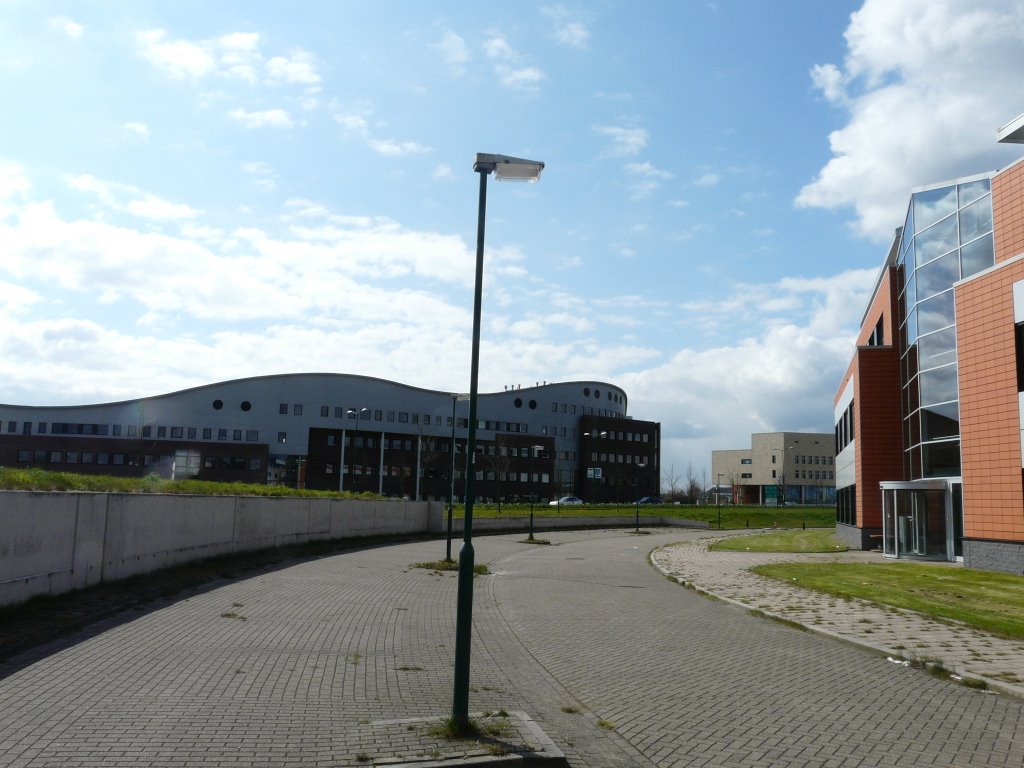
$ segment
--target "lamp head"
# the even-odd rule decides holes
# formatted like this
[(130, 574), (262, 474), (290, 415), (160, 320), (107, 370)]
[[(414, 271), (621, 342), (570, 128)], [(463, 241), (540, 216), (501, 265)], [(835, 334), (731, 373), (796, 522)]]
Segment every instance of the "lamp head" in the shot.
[(538, 181), (545, 166), (543, 162), (530, 160), (497, 154), (477, 153), (475, 157), (473, 168), (475, 172), (486, 173), (493, 172), (497, 181), (522, 181), (534, 183)]

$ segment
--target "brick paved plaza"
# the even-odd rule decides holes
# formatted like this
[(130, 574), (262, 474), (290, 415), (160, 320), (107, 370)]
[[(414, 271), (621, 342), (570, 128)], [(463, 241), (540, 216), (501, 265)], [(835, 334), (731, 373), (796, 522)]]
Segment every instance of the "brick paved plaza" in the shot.
[[(477, 538), (477, 562), (489, 564), (492, 574), (476, 579), (471, 710), (525, 710), (566, 755), (574, 768), (624, 766), (1024, 766), (1024, 708), (1020, 699), (960, 687), (843, 643), (752, 616), (732, 605), (707, 599), (665, 578), (647, 561), (653, 547), (709, 534), (676, 530), (644, 536), (612, 531), (544, 534), (554, 546), (527, 546), (520, 535)], [(0, 766), (365, 766), (396, 755), (395, 731), (381, 724), (396, 719), (447, 715), (451, 705), (455, 578), (410, 566), (444, 556), (444, 541), (375, 547), (291, 565), (197, 592), (0, 666)]]

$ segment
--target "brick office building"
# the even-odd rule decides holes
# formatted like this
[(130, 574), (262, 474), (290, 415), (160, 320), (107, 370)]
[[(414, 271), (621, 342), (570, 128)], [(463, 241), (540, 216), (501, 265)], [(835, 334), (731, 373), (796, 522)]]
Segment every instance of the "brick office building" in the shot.
[[(887, 557), (962, 559), (969, 566), (1024, 573), (1024, 474), (1021, 449), (1024, 382), (1024, 159), (1001, 170), (913, 190), (903, 226), (896, 231), (861, 324), (856, 351), (835, 398), (837, 529), (841, 537), (861, 548), (880, 546)], [(1024, 143), (1023, 116), (999, 131), (1000, 142)]]

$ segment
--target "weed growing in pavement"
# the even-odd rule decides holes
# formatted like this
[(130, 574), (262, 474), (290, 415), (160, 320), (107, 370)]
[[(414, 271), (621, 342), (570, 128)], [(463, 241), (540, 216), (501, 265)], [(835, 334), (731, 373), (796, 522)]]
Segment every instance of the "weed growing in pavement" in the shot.
[(356, 760), (361, 763), (369, 762), (370, 756), (364, 752), (360, 752), (355, 755)]
[(580, 712), (580, 709), (575, 706), (570, 705), (566, 706), (561, 706), (561, 712), (569, 714), (575, 714)]
[[(414, 567), (430, 570), (434, 572), (443, 572), (458, 571), (458, 562), (451, 560), (440, 560), (436, 561), (414, 563)], [(487, 575), (490, 573), (487, 564), (477, 564), (474, 567), (474, 575)]]
[(610, 721), (603, 719), (599, 719), (597, 722), (598, 727), (607, 730), (612, 730), (616, 727), (614, 723)]

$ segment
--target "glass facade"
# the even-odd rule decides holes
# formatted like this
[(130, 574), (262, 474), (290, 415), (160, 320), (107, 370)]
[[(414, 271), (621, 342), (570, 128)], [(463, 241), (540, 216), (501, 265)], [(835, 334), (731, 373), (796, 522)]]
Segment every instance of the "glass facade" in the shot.
[(953, 283), (994, 265), (991, 186), (988, 176), (913, 193), (901, 237), (897, 267), (900, 277), (900, 338), (906, 479), (960, 476), (958, 378)]

